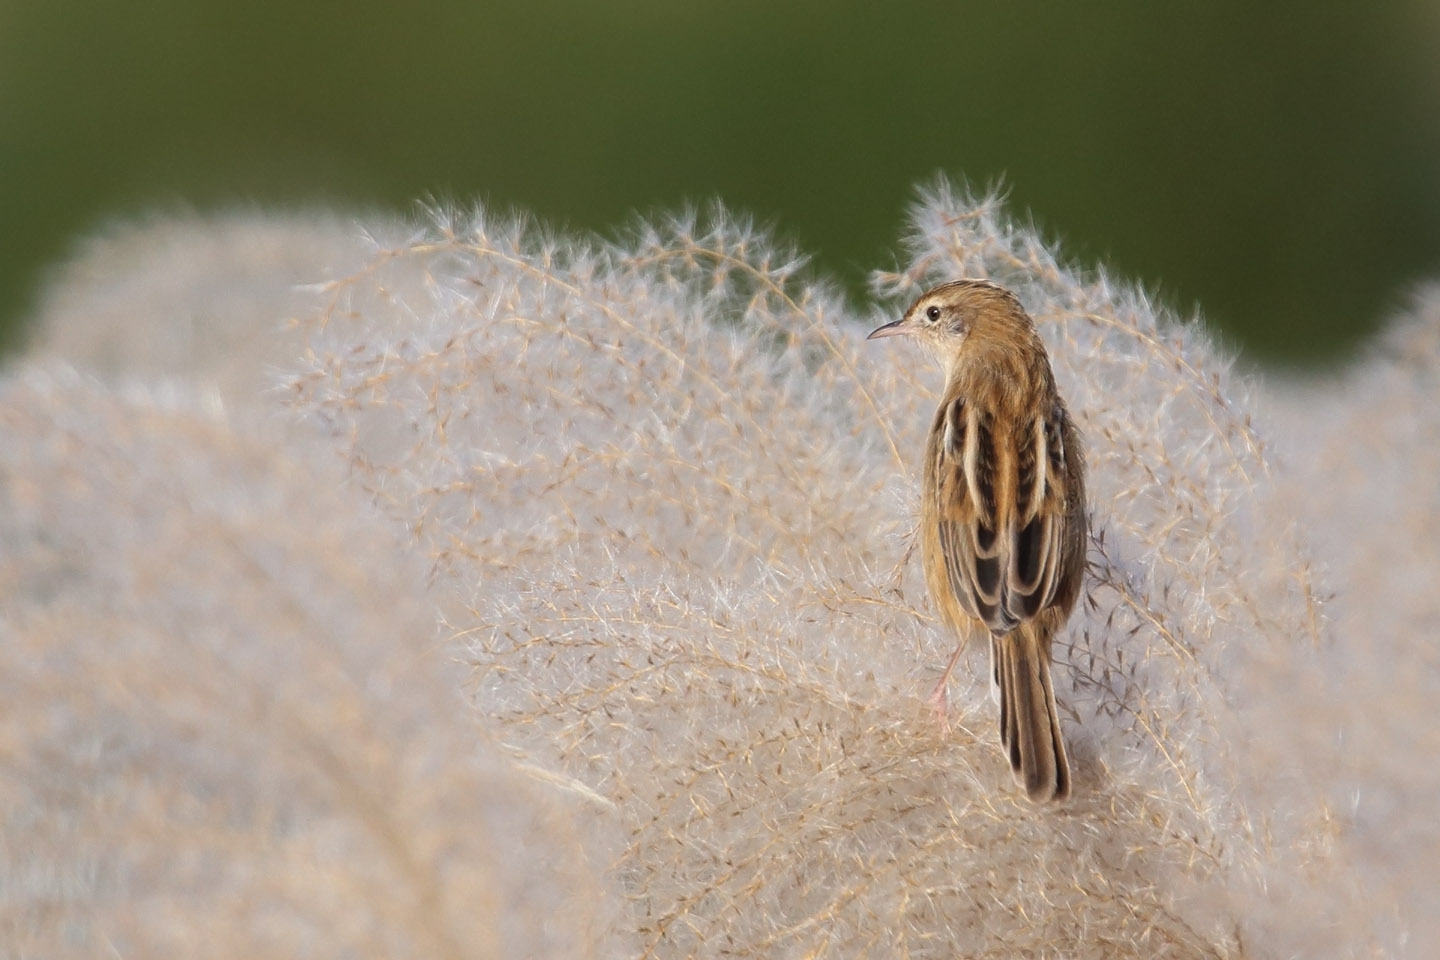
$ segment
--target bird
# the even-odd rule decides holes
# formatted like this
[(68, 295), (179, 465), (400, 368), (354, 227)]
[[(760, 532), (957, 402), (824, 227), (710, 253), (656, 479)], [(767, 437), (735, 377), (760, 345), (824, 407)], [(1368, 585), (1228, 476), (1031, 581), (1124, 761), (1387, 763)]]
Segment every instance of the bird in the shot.
[(945, 386), (929, 432), (924, 455), (920, 539), (927, 588), (945, 623), (961, 637), (930, 700), (944, 719), (946, 686), (967, 638), (985, 631), (989, 638), (992, 690), (998, 694), (1000, 742), (1016, 777), (1032, 802), (1061, 801), (1070, 795), (1070, 770), (1051, 677), (1051, 645), (1070, 615), (1082, 587), (1087, 537), (1084, 454), (1080, 434), (1058, 390), (1046, 350), (1031, 318), (1013, 292), (985, 279), (962, 279), (938, 285), (919, 296), (900, 319), (878, 326), (866, 339), (906, 336), (921, 344), (944, 368)]

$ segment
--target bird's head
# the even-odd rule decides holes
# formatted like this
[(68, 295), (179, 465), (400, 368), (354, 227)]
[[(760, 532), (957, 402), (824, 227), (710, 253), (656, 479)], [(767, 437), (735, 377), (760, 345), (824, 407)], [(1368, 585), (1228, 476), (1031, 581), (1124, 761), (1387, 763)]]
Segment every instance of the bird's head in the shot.
[(900, 319), (880, 326), (870, 333), (867, 339), (909, 335), (949, 367), (965, 353), (971, 352), (973, 344), (1021, 339), (1033, 333), (1033, 326), (1017, 298), (1005, 288), (986, 280), (965, 279), (946, 283), (931, 289), (919, 296)]

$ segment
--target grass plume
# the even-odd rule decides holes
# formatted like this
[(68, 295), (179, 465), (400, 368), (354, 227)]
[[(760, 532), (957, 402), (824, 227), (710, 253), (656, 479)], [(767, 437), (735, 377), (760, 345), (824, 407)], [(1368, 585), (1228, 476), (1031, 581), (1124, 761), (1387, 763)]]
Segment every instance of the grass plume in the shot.
[[(72, 445), (96, 475), (82, 510), (58, 482), (10, 482), (9, 498), (49, 512), (12, 539), (10, 570), (34, 567), (58, 515), (134, 502), (109, 523), (132, 534), (131, 553), (94, 551), (80, 519), (63, 554), (91, 550), (83, 596), (110, 597), (105, 619), (137, 624), (113, 656), (88, 653), (89, 628), (5, 616), (8, 633), (81, 658), (76, 682), (104, 686), (126, 675), (128, 651), (162, 662), (192, 628), (139, 629), (178, 620), (200, 595), (221, 629), (268, 638), (284, 608), (237, 575), (142, 594), (123, 576), (166, 530), (199, 530), (187, 553), (159, 552), (145, 563), (192, 578), (234, 538), (202, 539), (213, 526), (162, 510), (186, 498), (98, 480), (130, 463), (150, 477), (190, 447), (214, 469), (172, 482), (235, 513), (267, 489), (253, 532), (279, 558), (267, 583), (326, 629), (298, 667), (255, 666), (284, 680), (264, 692), (285, 710), (315, 702), (312, 739), (369, 757), (372, 735), (402, 772), (414, 743), (477, 741), (502, 784), (481, 814), (531, 825), (511, 841), (555, 853), (509, 887), (487, 852), (467, 850), (452, 810), (402, 800), (468, 777), (465, 755), (434, 747), (430, 778), (408, 778), (371, 808), (396, 816), (398, 835), (462, 844), (442, 862), (539, 908), (508, 913), (523, 955), (712, 956), (1351, 956), (1417, 948), (1432, 890), (1434, 835), (1403, 853), (1379, 850), (1372, 835), (1383, 810), (1418, 819), (1426, 773), (1326, 748), (1334, 731), (1373, 739), (1408, 730), (1422, 752), (1436, 731), (1420, 707), (1437, 671), (1417, 671), (1413, 699), (1383, 696), (1391, 646), (1353, 644), (1365, 604), (1383, 588), (1411, 595), (1415, 582), (1366, 583), (1367, 565), (1331, 562), (1343, 541), (1379, 545), (1432, 492), (1413, 482), (1384, 526), (1326, 507), (1326, 465), (1369, 418), (1351, 392), (1331, 392), (1324, 418), (1287, 416), (1287, 394), (1261, 395), (1198, 325), (1169, 316), (1134, 286), (1069, 268), (993, 196), (972, 196), (938, 182), (919, 196), (897, 269), (875, 275), (876, 307), (859, 312), (760, 229), (717, 210), (638, 225), (617, 241), (559, 236), (519, 220), (433, 209), (414, 233), (387, 232), (364, 252), (336, 229), (333, 279), (290, 296), (266, 293), (250, 319), (287, 320), (292, 352), (267, 375), (240, 369), (226, 400), (247, 412), (221, 429), (180, 404), (136, 436), (128, 381), (36, 390), (41, 361), (9, 375), (3, 418), (14, 477), (35, 476), (49, 416), (79, 423)], [(913, 552), (919, 455), (940, 376), (916, 353), (864, 344), (864, 329), (934, 281), (985, 275), (1014, 289), (1036, 319), (1089, 450), (1093, 528), (1090, 589), (1057, 646), (1056, 683), (1075, 765), (1077, 798), (1055, 814), (1020, 798), (999, 750), (978, 647), (952, 698), (951, 731), (937, 730), (922, 703), (952, 644), (930, 609)], [(326, 700), (326, 678), (357, 657), (410, 659), (436, 645), (458, 659), (441, 678), (464, 693)], [(272, 767), (305, 782), (272, 725), (193, 694), (214, 680), (204, 663), (178, 658), (165, 676), (212, 738), (278, 754)], [(148, 715), (133, 704), (100, 717), (48, 692), (28, 669), (9, 682), (90, 736)], [(274, 845), (269, 826), (223, 847), (162, 825), (145, 828), (223, 871)], [(1407, 405), (1435, 378), (1433, 356), (1360, 372), (1380, 403)], [(486, 921), (375, 953), (485, 949)], [(593, 883), (596, 908), (546, 941), (545, 909)], [(448, 904), (464, 890), (421, 856), (411, 902)], [(1334, 700), (1340, 670), (1375, 687), (1365, 715)], [(28, 578), (15, 589), (48, 618), (71, 603)], [(231, 773), (211, 791), (218, 812), (253, 806)], [(28, 719), (7, 742), (20, 758), (55, 734)], [(1379, 779), (1386, 808), (1345, 805), (1350, 786)], [(1394, 626), (1410, 655), (1422, 656), (1423, 610)], [(164, 875), (151, 893), (232, 901), (227, 890), (191, 892)], [(36, 872), (75, 853), (58, 839), (24, 861)], [(89, 813), (91, 827), (132, 838), (131, 819)], [(1392, 477), (1407, 478), (1409, 436), (1394, 438)], [(76, 903), (123, 901), (122, 887), (80, 890)], [(236, 447), (251, 451), (250, 486), (233, 483)], [(1416, 536), (1415, 577), (1440, 565)], [(379, 867), (337, 865), (328, 888)], [(279, 902), (317, 888), (258, 884)], [(75, 791), (98, 775), (76, 766), (59, 778)], [(334, 799), (316, 803), (343, 822), (356, 812)], [(243, 920), (227, 919), (219, 934), (245, 943)], [(88, 809), (73, 796), (45, 809)]]

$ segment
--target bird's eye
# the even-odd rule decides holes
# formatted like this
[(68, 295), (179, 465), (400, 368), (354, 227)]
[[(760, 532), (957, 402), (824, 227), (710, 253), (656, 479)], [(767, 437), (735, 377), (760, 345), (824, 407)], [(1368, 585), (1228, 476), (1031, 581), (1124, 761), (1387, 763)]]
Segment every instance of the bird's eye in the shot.
[(931, 322), (938, 321), (941, 315), (941, 309), (937, 306), (930, 306), (926, 311), (926, 316)]

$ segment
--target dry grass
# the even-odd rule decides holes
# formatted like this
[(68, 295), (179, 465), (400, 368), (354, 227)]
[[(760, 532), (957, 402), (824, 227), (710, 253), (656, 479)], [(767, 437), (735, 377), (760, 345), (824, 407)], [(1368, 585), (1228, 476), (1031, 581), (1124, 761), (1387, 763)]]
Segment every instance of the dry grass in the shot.
[[(272, 369), (292, 363), (300, 348), (299, 339), (280, 322), (308, 302), (307, 286), (355, 271), (365, 262), (371, 244), (359, 228), (334, 215), (276, 215), (251, 212), (228, 215), (219, 229), (214, 221), (192, 214), (161, 216), (136, 224), (118, 224), (85, 241), (73, 259), (54, 270), (34, 317), (31, 358), (59, 358), (112, 381), (181, 379), (193, 385), (205, 400), (247, 403), (257, 400)], [(369, 226), (398, 240), (397, 226), (373, 219)]]
[[(1345, 529), (1325, 505), (1323, 445), (1281, 414), (1259, 418), (1254, 391), (1198, 328), (1170, 319), (1131, 287), (1066, 269), (1032, 233), (1009, 224), (995, 198), (958, 196), (940, 184), (918, 201), (902, 266), (875, 279), (881, 308), (861, 316), (761, 233), (720, 213), (641, 227), (616, 244), (553, 237), (520, 223), (435, 212), (423, 233), (374, 244), (361, 267), (288, 303), (303, 350), (280, 376), (283, 404), (255, 402), (253, 485), (234, 490), (233, 433), (200, 424), (182, 403), (140, 438), (119, 429), (136, 404), (92, 388), (37, 391), (31, 374), (11, 376), (2, 438), (59, 410), (87, 428), (70, 455), (132, 440), (131, 461), (149, 466), (154, 444), (215, 462), (188, 490), (231, 505), (272, 486), (254, 536), (308, 545), (303, 562), (280, 558), (267, 585), (310, 609), (310, 594), (331, 597), (308, 621), (331, 639), (265, 690), (275, 710), (315, 710), (311, 740), (368, 756), (371, 735), (402, 759), (419, 743), (501, 742), (503, 788), (480, 804), (529, 825), (507, 842), (545, 851), (512, 886), (438, 798), (469, 767), (439, 747), (426, 776), (366, 803), (396, 815), (396, 835), (458, 845), (443, 863), (520, 900), (510, 925), (542, 939), (497, 955), (622, 956), (1199, 956), (1367, 955), (1421, 945), (1436, 837), (1384, 857), (1372, 838), (1382, 807), (1346, 806), (1350, 785), (1384, 779), (1391, 813), (1422, 829), (1424, 773), (1413, 762), (1371, 763), (1380, 742), (1337, 753), (1328, 737), (1412, 735), (1417, 752), (1434, 743), (1435, 725), (1416, 700), (1382, 696), (1390, 647), (1353, 645), (1360, 601), (1324, 602), (1333, 590), (1372, 591), (1357, 568), (1331, 563), (1323, 583), (1311, 564), (1354, 536), (1381, 550), (1387, 530), (1361, 521)], [(1089, 593), (1057, 647), (1057, 683), (1077, 771), (1077, 797), (1059, 811), (1033, 807), (1019, 795), (995, 744), (995, 716), (976, 656), (952, 693), (952, 730), (938, 731), (922, 702), (951, 645), (929, 608), (913, 554), (917, 457), (939, 377), (917, 353), (862, 342), (864, 327), (933, 281), (989, 275), (1015, 289), (1041, 324), (1062, 388), (1089, 442), (1095, 535)], [(76, 595), (112, 598), (99, 620), (134, 624), (103, 649), (168, 663), (198, 591), (218, 631), (270, 638), (279, 605), (231, 570), (201, 591), (83, 582)], [(373, 954), (485, 951), (491, 921), (450, 910), (468, 888), (426, 865), (387, 899), (404, 942), (317, 924), (315, 942), (365, 944)], [(325, 680), (375, 636), (405, 659), (436, 643), (435, 621), (473, 711), (430, 692), (325, 704)], [(296, 794), (363, 834), (363, 812), (311, 786), (263, 713), (234, 714), (202, 696), (193, 713), (220, 742), (273, 753)], [(15, 695), (58, 705), (70, 734), (27, 719), (6, 741), (7, 756), (146, 717), (135, 705), (98, 718), (21, 672)], [(144, 895), (174, 911), (204, 898), (234, 912), (230, 888), (189, 889), (167, 874), (146, 885), (80, 888), (71, 907), (114, 910)], [(158, 826), (155, 834), (225, 876), (274, 848), (274, 819), (218, 845)], [(254, 882), (264, 897), (375, 895), (371, 863), (345, 860), (311, 884)], [(587, 858), (604, 858), (602, 906), (553, 931), (542, 908), (586, 890)], [(88, 658), (90, 626), (12, 618), (5, 628)], [(211, 529), (154, 507), (111, 519), (150, 552), (161, 530)], [(229, 542), (211, 538), (145, 560), (183, 585)], [(130, 816), (95, 813), (73, 795), (41, 809), (80, 810), (87, 830), (133, 838)], [(1341, 666), (1378, 686), (1367, 711), (1334, 701)], [(130, 655), (87, 659), (74, 682), (102, 688), (127, 670)], [(233, 774), (209, 792), (217, 818), (256, 807)], [(17, 862), (42, 872), (77, 855), (74, 841), (54, 837)], [(5, 563), (28, 570), (55, 519), (33, 522)], [(69, 615), (72, 602), (27, 579), (17, 589), (49, 617)], [(89, 511), (150, 496), (147, 489), (103, 489), (96, 464)], [(204, 663), (176, 659), (166, 689), (213, 683)], [(1414, 579), (1384, 585), (1407, 594), (1440, 567), (1417, 535)], [(70, 509), (63, 484), (34, 482), (32, 499), (52, 514)], [(329, 830), (295, 829), (285, 863), (301, 862)], [(120, 577), (135, 555), (99, 553), (87, 576)], [(56, 777), (65, 789), (91, 794), (97, 773), (73, 764)], [(244, 952), (244, 912), (206, 928)], [(445, 944), (421, 936), (431, 906), (454, 932)], [(395, 594), (394, 570), (421, 564), (425, 582)], [(1397, 492), (1421, 511), (1434, 490), (1414, 481)], [(1362, 376), (1416, 398), (1389, 368)], [(1417, 698), (1436, 682), (1433, 657), (1414, 682)], [(1389, 447), (1403, 476), (1408, 435)], [(1433, 386), (1434, 361), (1406, 368)]]
[(230, 424), (145, 398), (118, 399), (62, 370), (34, 368), (0, 388), (0, 700), (6, 705), (0, 735), (0, 956), (313, 957), (418, 956), (445, 957), (594, 956), (603, 903), (566, 804), (525, 776), (471, 720), (433, 655), (433, 621), (415, 565), (335, 471)]
[(1287, 445), (1282, 457), (1289, 490), (1339, 591), (1328, 606), (1335, 621), (1336, 642), (1303, 664), (1272, 664), (1266, 681), (1291, 687), (1293, 698), (1309, 705), (1304, 724), (1289, 723), (1281, 747), (1304, 757), (1336, 809), (1344, 811), (1347, 856), (1361, 882), (1382, 908), (1398, 912), (1398, 927), (1410, 935), (1414, 957), (1440, 950), (1440, 884), (1433, 865), (1440, 860), (1440, 826), (1429, 813), (1440, 790), (1440, 772), (1432, 759), (1440, 755), (1440, 643), (1440, 404), (1440, 287), (1420, 290), (1409, 314), (1399, 318), (1357, 364), (1339, 375), (1276, 389), (1269, 402)]

